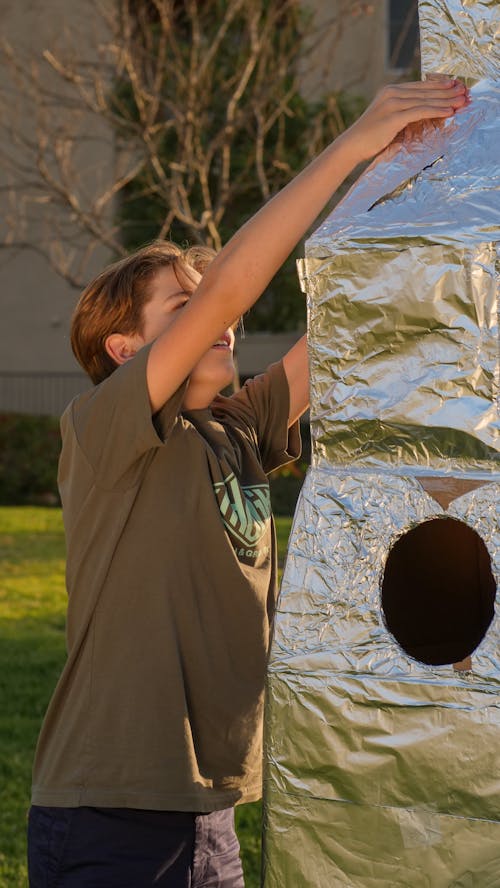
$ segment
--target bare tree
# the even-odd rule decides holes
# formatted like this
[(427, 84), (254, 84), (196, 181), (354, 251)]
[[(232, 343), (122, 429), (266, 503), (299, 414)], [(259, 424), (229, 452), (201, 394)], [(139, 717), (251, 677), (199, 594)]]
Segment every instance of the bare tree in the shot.
[[(314, 19), (304, 19), (299, 0), (91, 0), (97, 31), (92, 56), (84, 56), (75, 33), (63, 33), (58, 43), (37, 56), (3, 44), (3, 60), (11, 81), (1, 100), (0, 160), (5, 174), (3, 189), (7, 210), (4, 221), (4, 245), (14, 249), (37, 249), (71, 285), (80, 288), (86, 281), (89, 262), (98, 246), (117, 256), (125, 255), (131, 243), (152, 237), (174, 236), (220, 248), (230, 219), (239, 221), (290, 179), (293, 173), (345, 127), (344, 113), (336, 95), (314, 109), (308, 108), (307, 136), (299, 134), (300, 115), (305, 113), (296, 78), (302, 46), (314, 55)], [(334, 39), (341, 39), (348, 17), (370, 12), (370, 4), (341, 0), (333, 5), (329, 26)]]

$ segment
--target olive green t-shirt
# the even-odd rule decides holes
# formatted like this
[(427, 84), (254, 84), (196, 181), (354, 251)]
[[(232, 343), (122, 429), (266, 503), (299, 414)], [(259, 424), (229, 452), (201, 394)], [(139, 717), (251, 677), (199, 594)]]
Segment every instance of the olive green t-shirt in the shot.
[(286, 429), (290, 395), (282, 363), (275, 364), (230, 398), (217, 397), (210, 409), (183, 411), (184, 386), (151, 418), (146, 382), (147, 346), (98, 386), (74, 400), (62, 417), (63, 447), (58, 471), (67, 543), (67, 660), (45, 718), (36, 752), (32, 803), (50, 806), (103, 806), (207, 812), (261, 796), (263, 690), (276, 591), (276, 548), (266, 473), (300, 454), (298, 428)]

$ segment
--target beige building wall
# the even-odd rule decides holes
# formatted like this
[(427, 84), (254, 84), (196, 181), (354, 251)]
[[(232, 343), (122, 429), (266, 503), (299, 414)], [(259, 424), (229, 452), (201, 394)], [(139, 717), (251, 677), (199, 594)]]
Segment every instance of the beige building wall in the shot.
[(311, 17), (311, 44), (313, 50), (304, 61), (301, 74), (304, 94), (309, 99), (329, 91), (340, 92), (345, 91), (360, 95), (370, 101), (381, 86), (398, 78), (402, 71), (391, 57), (391, 18), (399, 39), (404, 37), (403, 31), (411, 38), (415, 36), (418, 21), (417, 0), (374, 0), (368, 3), (357, 0), (302, 0)]
[(355, 2), (320, 0), (304, 0), (304, 5), (312, 16), (312, 28), (311, 45), (315, 48), (307, 55), (302, 67), (301, 75), (303, 94), (310, 99), (324, 92), (340, 92), (346, 90), (371, 98), (386, 78), (386, 35), (388, 4), (383, 0), (369, 4), (370, 10), (364, 13), (356, 8), (363, 5)]
[[(34, 249), (26, 249), (17, 244), (28, 243), (55, 249), (55, 224), (67, 225), (67, 212), (39, 202), (36, 191), (23, 187), (21, 202), (13, 207), (9, 188), (20, 182), (5, 161), (0, 170), (0, 401), (0, 410), (58, 414), (73, 395), (87, 385), (86, 378), (73, 357), (69, 343), (69, 322), (79, 292), (51, 267), (46, 258)], [(27, 47), (31, 56), (41, 62), (43, 49), (75, 42), (90, 61), (95, 51), (97, 37), (90, 3), (61, 0), (0, 0), (0, 16), (2, 35), (12, 47), (18, 61)], [(21, 131), (23, 139), (33, 139), (40, 124), (36, 102), (17, 89), (11, 66), (4, 61), (0, 65), (0, 90), (9, 107), (9, 118), (2, 129), (2, 149), (11, 156), (23, 157), (24, 148), (9, 138), (8, 123)], [(113, 161), (113, 134), (96, 133), (80, 145), (78, 162), (83, 177), (76, 187), (87, 187), (93, 182), (99, 185)], [(100, 269), (108, 257), (107, 251), (98, 250), (88, 264), (89, 275)], [(75, 264), (80, 260), (88, 244), (83, 237), (80, 242), (74, 244)], [(28, 179), (34, 158), (27, 149), (24, 158)], [(50, 69), (45, 65), (44, 85), (51, 86)], [(83, 116), (78, 124), (84, 134), (88, 123)], [(4, 246), (13, 240), (17, 246), (10, 248)]]

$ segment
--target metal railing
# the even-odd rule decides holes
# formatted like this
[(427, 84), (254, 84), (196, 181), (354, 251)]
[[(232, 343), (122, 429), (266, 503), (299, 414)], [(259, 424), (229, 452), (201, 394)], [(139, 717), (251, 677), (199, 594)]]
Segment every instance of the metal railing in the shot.
[(91, 386), (91, 382), (85, 374), (76, 372), (16, 372), (0, 371), (0, 412), (12, 412), (36, 415), (45, 415), (60, 416), (66, 407), (74, 397)]

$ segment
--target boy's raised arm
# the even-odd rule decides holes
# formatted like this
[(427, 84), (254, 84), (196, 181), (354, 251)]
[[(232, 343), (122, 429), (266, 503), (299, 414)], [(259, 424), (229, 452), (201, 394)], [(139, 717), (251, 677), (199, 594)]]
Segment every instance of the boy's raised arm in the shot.
[[(468, 98), (464, 85), (451, 79), (397, 85), (384, 88), (357, 122), (330, 145), (235, 234), (208, 268), (195, 292), (166, 331), (158, 337), (150, 352), (147, 374), (152, 410), (158, 410), (177, 389), (200, 359), (229, 326), (252, 306), (338, 187), (357, 164), (376, 155), (408, 124), (421, 119), (446, 118), (467, 104)], [(301, 345), (285, 365), (290, 384), (294, 412), (300, 414), (305, 409), (303, 383), (299, 383), (299, 376), (306, 371), (305, 344)]]

